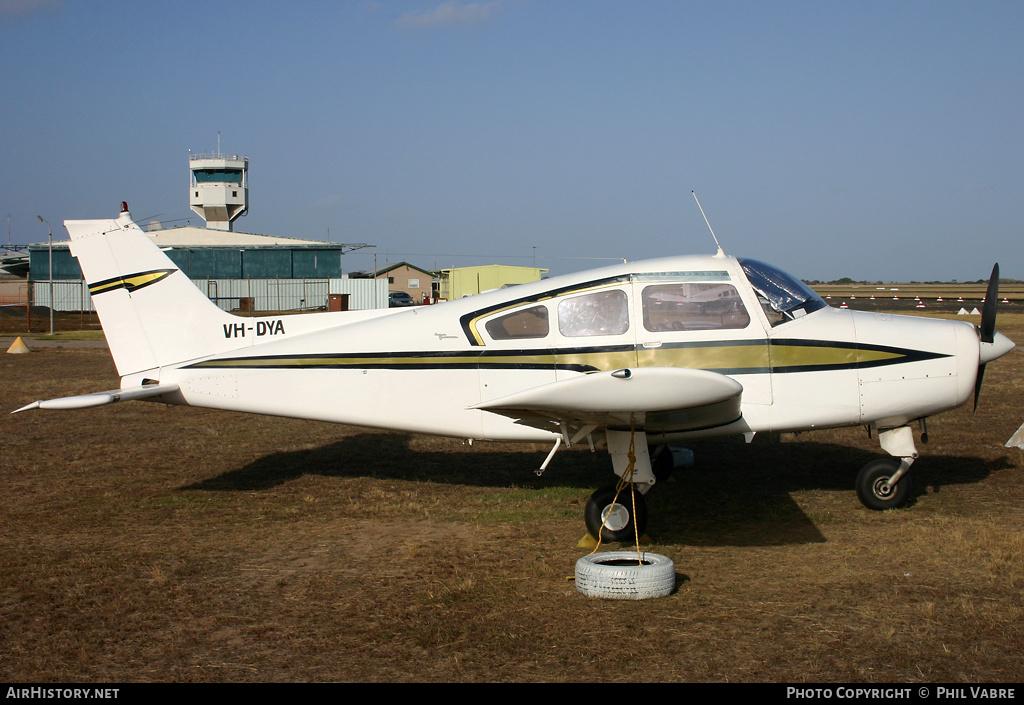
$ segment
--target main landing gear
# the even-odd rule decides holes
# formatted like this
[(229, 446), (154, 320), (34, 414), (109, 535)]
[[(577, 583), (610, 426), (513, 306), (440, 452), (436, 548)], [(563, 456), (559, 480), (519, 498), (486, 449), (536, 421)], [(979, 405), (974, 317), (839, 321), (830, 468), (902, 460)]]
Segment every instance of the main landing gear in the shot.
[[(590, 498), (583, 513), (589, 535), (602, 541), (616, 542), (631, 541), (643, 535), (647, 526), (647, 508), (644, 496), (656, 482), (651, 456), (648, 451), (646, 433), (642, 432), (607, 430), (606, 436), (609, 453), (612, 459), (613, 469), (620, 479), (619, 483), (598, 489)], [(665, 461), (657, 459), (660, 476)]]
[(594, 491), (587, 504), (584, 513), (584, 517), (588, 533), (592, 536), (608, 542), (622, 542), (631, 541), (637, 536), (642, 536), (646, 530), (647, 522), (647, 509), (644, 495), (632, 487), (625, 487), (620, 492), (615, 484)]
[[(644, 432), (607, 430), (608, 448), (619, 483), (600, 488), (592, 494), (583, 513), (589, 535), (602, 541), (625, 542), (643, 535), (647, 528), (648, 514), (645, 496), (658, 479), (666, 480), (674, 465), (670, 449), (648, 453), (647, 438)], [(911, 426), (905, 425), (879, 431), (880, 446), (892, 457), (870, 461), (859, 471), (856, 481), (857, 496), (866, 508), (879, 511), (904, 507), (911, 500), (912, 484), (908, 472), (918, 456)]]

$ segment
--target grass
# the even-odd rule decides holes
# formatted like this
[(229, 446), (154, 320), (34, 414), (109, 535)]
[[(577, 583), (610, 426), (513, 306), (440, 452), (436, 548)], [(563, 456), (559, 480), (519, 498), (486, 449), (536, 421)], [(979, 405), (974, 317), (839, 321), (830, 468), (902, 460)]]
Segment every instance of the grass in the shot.
[(32, 334), (31, 338), (43, 340), (72, 340), (101, 341), (105, 340), (105, 336), (102, 330), (85, 330), (81, 331), (55, 331), (53, 335), (47, 334)]
[[(324, 424), (133, 402), (78, 412), (3, 413), (0, 422), (0, 679), (7, 682), (532, 681), (1015, 682), (1024, 677), (1024, 525), (1021, 450), (1002, 446), (1020, 423), (1024, 354), (1016, 350), (988, 367), (978, 416), (963, 408), (929, 420), (930, 440), (914, 467), (914, 504), (905, 510), (882, 513), (862, 509), (852, 488), (857, 469), (881, 451), (860, 429), (694, 443), (695, 465), (649, 495), (651, 548), (676, 562), (678, 589), (669, 598), (633, 603), (581, 598), (571, 581), (587, 496), (612, 478), (606, 454), (562, 450), (542, 477), (535, 476), (547, 447), (462, 442)], [(109, 388), (117, 379), (106, 350), (63, 347), (4, 357), (0, 411), (8, 412), (32, 400)], [(1000, 315), (1000, 330), (1024, 341), (1024, 318)]]

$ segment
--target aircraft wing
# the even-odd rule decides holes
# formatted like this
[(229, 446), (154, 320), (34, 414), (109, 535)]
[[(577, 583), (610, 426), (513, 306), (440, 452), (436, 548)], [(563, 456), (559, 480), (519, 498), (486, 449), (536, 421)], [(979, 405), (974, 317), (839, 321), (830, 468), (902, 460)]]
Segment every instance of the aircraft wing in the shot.
[(633, 428), (650, 432), (690, 431), (732, 423), (740, 418), (741, 383), (719, 373), (683, 368), (637, 368), (593, 373), (539, 386), (475, 405), (471, 408), (490, 411), (527, 423), (536, 420), (567, 422), (616, 428)]
[(175, 382), (168, 384), (152, 384), (54, 399), (37, 401), (16, 410), (13, 413), (36, 409), (57, 410), (79, 409), (104, 405), (126, 400), (151, 398), (178, 391), (179, 387)]

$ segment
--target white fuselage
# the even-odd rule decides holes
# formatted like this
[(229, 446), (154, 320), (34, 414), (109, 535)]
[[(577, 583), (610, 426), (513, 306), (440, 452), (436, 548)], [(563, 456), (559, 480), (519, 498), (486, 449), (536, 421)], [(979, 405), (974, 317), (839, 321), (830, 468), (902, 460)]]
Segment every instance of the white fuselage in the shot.
[[(712, 428), (649, 427), (648, 435), (664, 438), (820, 428), (865, 424), (888, 428), (959, 406), (970, 398), (979, 361), (978, 336), (968, 323), (823, 308), (773, 325), (736, 258), (696, 256), (638, 262), (543, 281), (437, 305), (371, 313), (314, 314), (211, 322), (204, 335), (223, 338), (228, 351), (125, 376), (125, 387), (148, 377), (179, 384), (179, 403), (474, 439), (545, 440), (562, 432), (556, 422), (527, 422), (472, 407), (521, 391), (599, 371), (669, 367), (706, 370), (728, 376), (742, 385), (741, 418)], [(409, 400), (428, 400), (429, 412)]]

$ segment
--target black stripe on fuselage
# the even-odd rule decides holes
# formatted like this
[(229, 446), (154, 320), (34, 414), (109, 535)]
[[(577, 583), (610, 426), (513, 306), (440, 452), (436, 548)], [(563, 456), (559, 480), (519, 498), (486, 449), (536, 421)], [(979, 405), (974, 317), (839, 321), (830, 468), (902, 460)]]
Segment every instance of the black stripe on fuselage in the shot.
[(797, 372), (810, 372), (841, 369), (864, 369), (950, 357), (947, 353), (931, 352), (898, 347), (863, 343), (796, 339), (780, 339), (771, 341), (772, 350), (780, 350), (788, 348), (830, 349), (847, 351), (860, 354), (868, 359), (858, 359), (851, 362), (835, 362), (796, 364), (783, 361), (776, 365), (777, 354), (773, 354), (772, 372), (786, 373)]
[[(635, 345), (500, 350), (475, 348), (461, 351), (428, 351), (356, 353), (326, 353), (215, 358), (185, 366), (189, 369), (380, 369), (403, 370), (484, 369), (530, 369), (575, 371), (585, 373), (636, 366), (647, 367), (659, 366), (701, 369), (729, 375), (806, 372), (858, 369), (923, 361), (949, 356), (944, 354), (887, 346), (815, 340), (756, 340), (663, 343), (656, 349)], [(687, 351), (704, 351), (704, 356), (716, 348), (723, 352), (716, 361), (728, 363), (731, 351), (742, 353), (741, 348), (765, 347), (765, 354), (755, 352), (755, 356), (764, 358), (764, 364), (715, 364), (687, 363)], [(639, 362), (632, 356), (642, 356), (652, 360)]]

